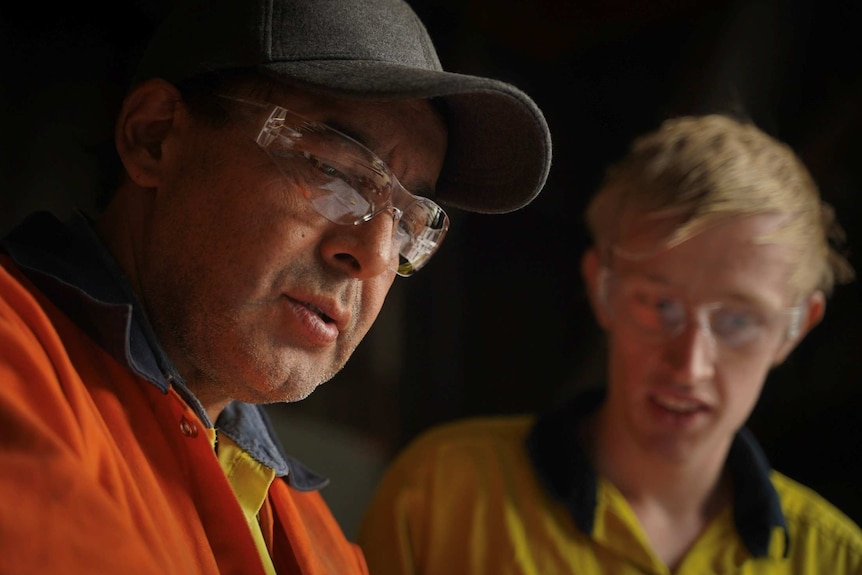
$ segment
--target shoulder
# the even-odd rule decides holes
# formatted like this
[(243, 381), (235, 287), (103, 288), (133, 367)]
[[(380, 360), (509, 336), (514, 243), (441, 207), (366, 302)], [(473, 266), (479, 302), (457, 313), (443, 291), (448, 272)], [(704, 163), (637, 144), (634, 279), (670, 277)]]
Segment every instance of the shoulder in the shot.
[(0, 317), (4, 318), (3, 327), (3, 332), (8, 339), (14, 333), (16, 338), (20, 338), (25, 334), (30, 334), (31, 338), (36, 338), (34, 331), (50, 328), (51, 324), (37, 298), (37, 292), (9, 256), (0, 251)]
[(389, 474), (409, 475), (415, 478), (448, 470), (457, 469), (461, 471), (492, 465), (491, 461), (509, 460), (526, 458), (525, 438), (535, 418), (532, 414), (515, 416), (502, 416), (480, 417), (459, 420), (434, 426), (420, 434), (396, 456)]
[(514, 446), (521, 448), (526, 435), (535, 419), (533, 415), (479, 417), (459, 420), (432, 427), (421, 434), (408, 445), (405, 452), (420, 452), (426, 454), (430, 452), (445, 452), (453, 450), (469, 450), (495, 448)]
[(29, 292), (28, 287), (25, 287), (26, 281), (17, 266), (9, 255), (0, 250), (0, 301), (4, 302), (4, 305), (13, 308), (18, 308), (15, 304), (22, 295)]
[(474, 510), (481, 509), (482, 514), (490, 514), (496, 522), (505, 501), (517, 500), (521, 502), (534, 500), (539, 490), (526, 450), (525, 439), (533, 421), (533, 415), (470, 418), (439, 425), (427, 430), (400, 452), (384, 474), (372, 503), (371, 522), (384, 521), (393, 513), (402, 514), (411, 520), (443, 526), (463, 522), (466, 514), (472, 515)]
[(808, 540), (819, 550), (832, 549), (836, 552), (851, 553), (862, 565), (862, 530), (856, 523), (840, 510), (812, 489), (776, 471), (771, 471), (771, 480), (780, 498), (782, 508), (792, 539), (797, 541)]

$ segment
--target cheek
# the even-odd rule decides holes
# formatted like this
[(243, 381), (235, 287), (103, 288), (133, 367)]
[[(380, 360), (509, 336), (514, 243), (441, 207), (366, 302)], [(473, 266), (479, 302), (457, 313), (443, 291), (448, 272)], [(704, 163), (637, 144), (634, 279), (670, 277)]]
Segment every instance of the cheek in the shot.
[(203, 231), (220, 255), (235, 258), (233, 263), (278, 260), (287, 248), (307, 249), (306, 243), (314, 239), (317, 221), (307, 202), (296, 185), (281, 177), (253, 178), (254, 174), (247, 174), (240, 177), (220, 182), (212, 191), (210, 207), (200, 216)]
[(726, 397), (729, 401), (735, 401), (741, 406), (751, 410), (759, 397), (771, 366), (769, 358), (764, 355), (760, 357), (744, 358), (729, 358), (719, 362), (719, 374), (718, 380), (723, 383)]
[(355, 310), (357, 320), (355, 326), (355, 335), (357, 339), (361, 339), (371, 327), (377, 318), (383, 306), (388, 293), (394, 280), (395, 276), (394, 272), (386, 272), (379, 276), (363, 282), (361, 298), (358, 298), (356, 305), (358, 309)]
[(644, 342), (642, 338), (628, 336), (623, 329), (609, 332), (608, 348), (609, 358), (609, 377), (614, 385), (623, 385), (627, 387), (637, 387), (650, 378), (650, 374), (657, 370), (661, 352), (659, 348)]

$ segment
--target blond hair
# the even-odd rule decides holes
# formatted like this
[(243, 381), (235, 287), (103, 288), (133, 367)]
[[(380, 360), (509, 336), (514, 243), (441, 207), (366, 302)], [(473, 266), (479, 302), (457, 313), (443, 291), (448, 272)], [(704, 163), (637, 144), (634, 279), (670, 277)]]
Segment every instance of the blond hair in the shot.
[(817, 186), (803, 163), (789, 147), (750, 124), (719, 115), (681, 117), (667, 120), (655, 131), (635, 140), (628, 155), (608, 170), (604, 182), (586, 209), (587, 225), (603, 258), (626, 235), (627, 227), (636, 218), (669, 218), (678, 223), (666, 237), (663, 246), (670, 247), (686, 240), (720, 219), (734, 216), (768, 213), (787, 214), (781, 229), (763, 241), (779, 242), (790, 247), (794, 256), (793, 284), (801, 296), (817, 289), (830, 293), (834, 284), (852, 281), (854, 273), (851, 266), (835, 247), (843, 242), (843, 231), (836, 221), (831, 207), (821, 200)]

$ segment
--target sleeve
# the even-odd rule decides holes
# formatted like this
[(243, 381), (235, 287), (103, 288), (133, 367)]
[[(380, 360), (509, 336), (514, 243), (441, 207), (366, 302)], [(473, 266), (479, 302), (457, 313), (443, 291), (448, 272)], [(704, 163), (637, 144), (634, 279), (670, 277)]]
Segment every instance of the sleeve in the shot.
[(496, 540), (489, 531), (489, 525), (497, 524), (502, 478), (497, 451), (489, 446), (494, 440), (485, 437), (467, 422), (454, 422), (430, 430), (418, 438), (401, 453), (387, 470), (364, 515), (358, 534), (358, 541), (366, 556), (370, 572), (375, 575), (450, 575), (464, 573), (495, 573), (495, 562), (491, 557)]
[(62, 573), (67, 574), (122, 573), (126, 575), (165, 572), (156, 566), (146, 545), (136, 533), (132, 518), (118, 510), (117, 502), (100, 482), (97, 458), (87, 447), (81, 422), (76, 416), (75, 402), (81, 400), (62, 375), (72, 367), (63, 363), (62, 345), (48, 318), (30, 293), (0, 265), (0, 503), (0, 573)]
[(518, 509), (522, 501), (533, 502), (537, 496), (536, 485), (523, 450), (523, 435), (529, 424), (530, 418), (479, 418), (444, 424), (426, 432), (399, 454), (387, 470), (364, 515), (358, 534), (358, 541), (366, 556), (370, 572), (375, 575), (493, 575), (512, 571), (515, 564), (526, 573), (542, 573), (541, 565), (533, 562), (526, 533), (531, 529)]
[(371, 573), (378, 575), (416, 575), (423, 573), (422, 558), (426, 551), (422, 546), (426, 538), (422, 535), (432, 518), (427, 515), (426, 499), (428, 495), (427, 472), (421, 464), (416, 465), (418, 447), (413, 446), (400, 455), (386, 471), (365, 513), (358, 532), (358, 542), (364, 553)]

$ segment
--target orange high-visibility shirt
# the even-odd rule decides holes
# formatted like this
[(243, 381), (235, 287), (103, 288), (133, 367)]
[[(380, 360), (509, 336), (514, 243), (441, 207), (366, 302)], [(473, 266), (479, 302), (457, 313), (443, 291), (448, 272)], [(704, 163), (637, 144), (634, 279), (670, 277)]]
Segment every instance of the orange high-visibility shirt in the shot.
[[(262, 560), (242, 509), (213, 450), (207, 423), (173, 385), (157, 386), (92, 338), (101, 329), (129, 335), (130, 305), (108, 302), (128, 324), (107, 325), (87, 315), (87, 294), (54, 277), (46, 284), (59, 286), (50, 298), (30, 280), (43, 272), (28, 267), (28, 277), (9, 255), (0, 254), (0, 575), (34, 573), (148, 575), (242, 574), (265, 575)], [(292, 462), (287, 476), (274, 479), (259, 514), (261, 528), (278, 575), (305, 574), (331, 575), (368, 573), (360, 549), (348, 541), (312, 481), (305, 481), (309, 472)], [(65, 237), (55, 226), (43, 224), (43, 234)], [(75, 321), (57, 306), (79, 310)], [(128, 356), (130, 342), (113, 341)]]

